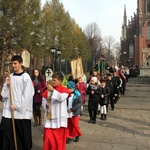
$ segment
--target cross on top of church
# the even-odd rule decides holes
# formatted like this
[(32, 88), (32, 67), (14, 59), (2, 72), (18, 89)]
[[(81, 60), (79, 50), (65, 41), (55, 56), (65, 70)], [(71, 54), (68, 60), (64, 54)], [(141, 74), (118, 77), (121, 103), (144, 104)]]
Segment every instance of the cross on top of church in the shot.
[(48, 68), (47, 74), (49, 75), (47, 76), (50, 76), (51, 72)]

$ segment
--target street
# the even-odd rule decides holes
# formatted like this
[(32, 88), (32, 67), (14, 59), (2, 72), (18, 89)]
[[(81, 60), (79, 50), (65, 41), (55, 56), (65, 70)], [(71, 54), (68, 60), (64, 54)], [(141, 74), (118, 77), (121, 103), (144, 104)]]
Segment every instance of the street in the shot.
[[(133, 78), (129, 79), (129, 83), (127, 84), (125, 96), (121, 95), (121, 97), (116, 106), (114, 111), (111, 111), (109, 105), (109, 111), (107, 116), (107, 120), (105, 121), (100, 120), (100, 115), (97, 116), (97, 124), (88, 124), (89, 117), (87, 109), (87, 101), (84, 107), (83, 115), (81, 116), (80, 123), (81, 130), (83, 134), (78, 143), (74, 142), (67, 144), (67, 150), (149, 150), (150, 148), (150, 78), (138, 77), (140, 78)], [(43, 126), (32, 127), (33, 137), (33, 150), (42, 150), (42, 138)], [(0, 112), (2, 108), (2, 102), (0, 102)]]

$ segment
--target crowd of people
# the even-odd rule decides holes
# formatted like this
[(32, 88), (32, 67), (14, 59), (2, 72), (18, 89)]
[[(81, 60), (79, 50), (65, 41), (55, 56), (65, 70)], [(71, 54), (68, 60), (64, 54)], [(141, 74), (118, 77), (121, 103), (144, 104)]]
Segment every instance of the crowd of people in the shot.
[(121, 68), (120, 70), (116, 70), (115, 68), (109, 68), (105, 76), (102, 76), (95, 70), (94, 69), (87, 83), (87, 89), (86, 93), (89, 95), (88, 102), (89, 119), (89, 123), (97, 124), (96, 123), (96, 119), (99, 114), (101, 115), (100, 119), (102, 120), (106, 120), (107, 119), (107, 115), (109, 108), (109, 104), (112, 111), (114, 111), (115, 107), (115, 105), (119, 99), (120, 97), (120, 95), (125, 95), (126, 85), (128, 81), (128, 76), (126, 73), (126, 72), (125, 68)]
[[(112, 69), (108, 69), (106, 74), (104, 77), (99, 73), (95, 70), (92, 71), (88, 80), (86, 80), (86, 76), (80, 77), (75, 81), (71, 76), (68, 81), (65, 78), (65, 83), (63, 74), (59, 72), (52, 75), (52, 80), (45, 81), (38, 69), (33, 70), (31, 78), (25, 71), (22, 66), (23, 61), (20, 55), (16, 55), (11, 58), (13, 71), (6, 79), (6, 81), (3, 86), (1, 94), (4, 99), (4, 104), (1, 123), (0, 124), (0, 150), (16, 150), (15, 139), (16, 138), (17, 149), (22, 150), (31, 150), (32, 146), (32, 136), (31, 132), (32, 128), (31, 120), (33, 114), (34, 120), (33, 127), (44, 125), (43, 134), (43, 150), (66, 150), (66, 144), (69, 144), (71, 141), (78, 142), (83, 133), (80, 129), (79, 124), (80, 118), (84, 109), (85, 102), (88, 101), (89, 120), (86, 122), (95, 124), (99, 114), (101, 120), (106, 120), (110, 103), (111, 110), (113, 111), (117, 102), (119, 99), (121, 94), (123, 95), (125, 94), (126, 84), (128, 81), (128, 77), (124, 68), (119, 69), (121, 70)], [(42, 105), (45, 111), (44, 118), (44, 122), (42, 119), (41, 107)], [(15, 126), (15, 132), (12, 124), (13, 119)]]

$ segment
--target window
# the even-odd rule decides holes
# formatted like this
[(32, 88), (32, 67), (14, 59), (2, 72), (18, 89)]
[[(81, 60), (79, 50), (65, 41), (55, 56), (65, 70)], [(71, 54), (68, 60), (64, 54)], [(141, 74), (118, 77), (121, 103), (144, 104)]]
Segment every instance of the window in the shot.
[(129, 58), (133, 58), (134, 56), (134, 50), (133, 43), (130, 43), (129, 46)]
[(149, 21), (147, 28), (147, 39), (150, 40), (150, 23)]

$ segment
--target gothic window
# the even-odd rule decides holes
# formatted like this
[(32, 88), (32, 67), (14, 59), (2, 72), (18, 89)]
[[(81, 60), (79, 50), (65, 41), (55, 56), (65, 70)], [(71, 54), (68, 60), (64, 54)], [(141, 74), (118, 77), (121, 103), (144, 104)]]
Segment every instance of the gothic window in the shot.
[(130, 43), (129, 46), (129, 58), (133, 58), (134, 56), (134, 50), (133, 43)]
[(149, 12), (150, 14), (150, 0), (147, 0), (147, 12)]
[(150, 23), (149, 21), (147, 28), (147, 39), (150, 40)]

